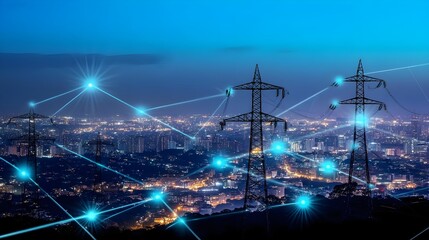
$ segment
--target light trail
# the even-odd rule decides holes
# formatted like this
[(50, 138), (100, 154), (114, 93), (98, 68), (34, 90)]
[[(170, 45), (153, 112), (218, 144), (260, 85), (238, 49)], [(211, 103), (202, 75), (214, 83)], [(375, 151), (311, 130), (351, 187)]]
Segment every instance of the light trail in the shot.
[(153, 110), (165, 108), (180, 105), (190, 103), (199, 101), (211, 99), (219, 97), (224, 96), (224, 94), (219, 94), (215, 95), (204, 97), (193, 99), (185, 101), (169, 104), (164, 105), (150, 108), (144, 110), (147, 111), (151, 111)]
[(429, 189), (429, 187), (426, 187), (421, 189), (415, 190), (414, 190), (398, 194), (393, 195), (391, 196), (398, 197), (412, 193), (418, 192), (422, 191), (427, 190)]
[(415, 239), (428, 230), (429, 230), (429, 227), (428, 227), (422, 231), (410, 239), (410, 240), (414, 240)]
[(330, 88), (328, 87), (325, 88), (318, 92), (303, 100), (289, 108), (280, 113), (276, 115), (278, 117), (291, 110), (306, 102), (326, 91)]
[(289, 206), (293, 205), (297, 205), (298, 204), (294, 202), (292, 203), (281, 204), (268, 206), (268, 209), (276, 208), (281, 207)]
[(427, 144), (429, 143), (429, 142), (419, 140), (415, 138), (410, 138), (406, 137), (393, 133), (390, 132), (385, 130), (373, 127), (370, 127), (370, 129), (371, 129), (382, 132), (389, 135), (393, 136), (400, 139), (407, 139), (416, 141), (421, 142)]
[(212, 119), (216, 113), (220, 108), (226, 101), (229, 98), (225, 98), (215, 110), (211, 115), (209, 118), (203, 125), (195, 134), (193, 137), (195, 138), (198, 134), (199, 132), (203, 130), (206, 126)]
[[(63, 220), (47, 224), (34, 227), (9, 233), (8, 234), (0, 235), (0, 239), (14, 236), (34, 231), (52, 227), (54, 226), (61, 225), (72, 222), (75, 220), (80, 220), (89, 218), (87, 214), (81, 216), (73, 218)], [(129, 204), (114, 208), (103, 211), (96, 213), (96, 215), (100, 215), (111, 212), (116, 211), (120, 209), (127, 208), (137, 204), (142, 204), (154, 200), (151, 198), (144, 200), (134, 203)]]
[(196, 139), (195, 138), (187, 134), (168, 124), (150, 115), (143, 110), (136, 107), (128, 103), (123, 100), (118, 98), (111, 94), (103, 90), (96, 86), (92, 86), (101, 92), (112, 98), (136, 111), (140, 114), (150, 117), (153, 120), (175, 131), (191, 139), (192, 140)]
[(114, 214), (107, 217), (100, 221), (104, 221), (103, 222), (109, 219), (119, 215), (135, 208), (142, 206), (145, 203), (141, 203), (136, 205), (135, 205), (128, 208), (119, 212)]
[(53, 114), (50, 116), (51, 118), (58, 114), (61, 111), (76, 99), (81, 95), (88, 89), (86, 88), (77, 95), (69, 101), (58, 110)]
[[(179, 217), (179, 218), (178, 222), (179, 221), (188, 229), (197, 240), (201, 240), (201, 239), (187, 224), (183, 219)], [(169, 212), (171, 212), (176, 216), (178, 216), (176, 212), (162, 199), (159, 200), (171, 211)]]
[(189, 177), (204, 170), (210, 166), (210, 164), (206, 166), (196, 170), (193, 172), (182, 177), (182, 179), (185, 178)]
[(85, 87), (83, 86), (81, 87), (79, 87), (71, 90), (54, 96), (37, 102), (35, 102), (31, 105), (35, 106), (55, 99), (68, 94), (81, 89)]
[[(69, 216), (71, 220), (76, 222), (92, 239), (96, 240), (96, 238), (82, 225), (78, 222), (76, 218), (75, 218), (54, 199), (50, 194), (46, 191), (36, 182), (30, 177), (27, 178), (36, 186), (55, 204), (65, 213)], [(19, 172), (21, 172), (21, 170), (16, 166), (8, 161), (2, 157), (0, 157), (0, 159), (15, 169)], [(0, 237), (1, 239), (1, 235)]]
[(400, 67), (388, 69), (376, 71), (368, 72), (365, 74), (374, 74), (388, 72), (400, 70), (409, 69), (418, 67), (429, 66), (429, 63), (422, 63), (424, 64), (409, 65), (411, 66)]
[(67, 151), (68, 152), (73, 154), (96, 165), (107, 170), (124, 177), (135, 182), (143, 185), (144, 184), (143, 182), (136, 179), (120, 172), (104, 165), (95, 161), (92, 160), (86, 157), (71, 150), (61, 145), (55, 143), (55, 145)]
[(313, 133), (299, 137), (295, 139), (291, 139), (290, 141), (296, 141), (306, 138), (311, 137), (325, 133), (333, 131), (344, 128), (351, 126), (353, 125), (351, 124), (344, 124), (346, 125), (342, 125), (332, 128), (321, 131), (319, 131), (315, 133)]

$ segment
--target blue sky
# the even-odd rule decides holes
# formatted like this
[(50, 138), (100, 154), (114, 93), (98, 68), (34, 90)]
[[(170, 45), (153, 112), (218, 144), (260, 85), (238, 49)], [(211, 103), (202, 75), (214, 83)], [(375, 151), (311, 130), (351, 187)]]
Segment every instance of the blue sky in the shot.
[[(358, 60), (362, 58), (366, 71), (374, 71), (429, 62), (429, 24), (429, 1), (360, 1), (336, 0), (320, 1), (314, 0), (228, 1), (224, 0), (212, 1), (49, 1), (1, 0), (0, 5), (0, 62), (0, 78), (6, 91), (1, 97), (0, 112), (6, 114), (25, 110), (27, 101), (43, 99), (79, 86), (83, 81), (78, 65), (86, 66), (86, 62), (106, 72), (99, 84), (106, 90), (126, 100), (132, 104), (150, 107), (178, 101), (217, 94), (226, 87), (250, 81), (255, 63), (259, 63), (263, 80), (286, 87), (291, 93), (281, 107), (281, 111), (329, 85), (337, 75), (349, 76), (354, 74)], [(402, 103), (417, 112), (427, 112), (429, 83), (428, 79), (429, 67), (416, 68), (373, 75), (387, 81), (390, 89)], [(316, 115), (335, 98), (349, 98), (353, 93), (353, 85), (339, 89), (329, 90), (296, 110)], [(67, 110), (72, 114), (84, 104), (90, 113), (126, 113), (127, 109), (96, 96), (86, 96)], [(189, 112), (208, 113), (214, 110), (222, 99), (214, 99), (203, 103), (196, 103), (174, 109), (162, 110), (158, 114)], [(239, 94), (231, 102), (231, 114), (249, 108), (247, 94)], [(385, 93), (383, 89), (371, 96), (384, 101), (400, 114), (405, 114)], [(152, 57), (156, 61), (129, 62), (129, 53)], [(62, 102), (46, 104), (40, 111), (52, 112), (66, 102), (66, 97)], [(15, 53), (37, 53), (37, 59), (25, 66), (27, 56)], [(111, 55), (123, 55), (116, 61), (109, 61)], [(64, 54), (59, 60), (50, 54)], [(116, 106), (104, 111), (106, 104)], [(5, 103), (11, 96), (15, 100)]]

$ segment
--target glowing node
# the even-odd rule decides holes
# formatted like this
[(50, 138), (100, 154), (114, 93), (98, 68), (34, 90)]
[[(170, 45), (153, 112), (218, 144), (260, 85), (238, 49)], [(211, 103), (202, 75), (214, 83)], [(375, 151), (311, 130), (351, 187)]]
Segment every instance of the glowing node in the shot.
[(344, 78), (341, 76), (337, 76), (335, 79), (335, 81), (333, 85), (335, 86), (339, 86), (343, 85), (344, 81)]
[(87, 220), (91, 221), (95, 221), (96, 220), (99, 213), (98, 212), (94, 210), (89, 210), (91, 211), (88, 211), (86, 215), (85, 215)]
[(277, 140), (273, 142), (272, 141), (271, 147), (271, 151), (275, 154), (281, 154), (285, 152), (286, 150), (286, 145), (283, 141)]
[(146, 112), (145, 108), (141, 107), (137, 108), (136, 107), (136, 111), (137, 115), (145, 115), (146, 113)]
[(337, 100), (333, 100), (331, 104), (336, 107), (339, 105), (339, 101)]
[(164, 196), (163, 192), (156, 192), (152, 194), (152, 199), (158, 201), (162, 200), (163, 198), (163, 194)]
[(35, 102), (32, 101), (28, 103), (29, 107), (33, 108), (34, 107), (36, 106)]
[(86, 80), (86, 84), (85, 84), (87, 88), (95, 88), (96, 86), (96, 82), (97, 82), (95, 78), (91, 77), (93, 78), (89, 78)]
[(31, 170), (26, 167), (22, 167), (17, 170), (18, 179), (19, 178), (21, 180), (28, 180), (31, 176), (30, 177)]
[(368, 120), (366, 116), (362, 114), (357, 114), (359, 115), (356, 115), (355, 119), (355, 123), (360, 126), (366, 126), (368, 124)]
[(371, 182), (368, 186), (369, 189), (372, 190), (376, 188), (377, 187), (373, 184)]
[(295, 203), (297, 204), (300, 209), (308, 209), (310, 207), (311, 203), (311, 199), (307, 196), (302, 196), (298, 197), (298, 198)]
[(227, 163), (227, 159), (223, 157), (218, 156), (213, 158), (213, 162), (212, 165), (217, 168), (222, 168), (226, 167)]
[(334, 172), (335, 168), (335, 163), (331, 162), (333, 161), (328, 160), (323, 162), (320, 165), (320, 166), (319, 170), (324, 173), (327, 174), (332, 174)]

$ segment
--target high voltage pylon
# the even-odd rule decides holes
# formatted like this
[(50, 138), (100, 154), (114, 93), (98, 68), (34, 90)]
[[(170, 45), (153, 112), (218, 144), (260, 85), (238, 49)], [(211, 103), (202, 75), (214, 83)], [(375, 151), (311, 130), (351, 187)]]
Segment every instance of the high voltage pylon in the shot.
[[(23, 119), (28, 120), (28, 132), (27, 134), (11, 140), (16, 141), (20, 143), (27, 143), (28, 148), (27, 155), (27, 161), (26, 166), (31, 169), (28, 169), (32, 172), (27, 173), (37, 182), (37, 178), (38, 174), (37, 169), (37, 141), (54, 141), (56, 139), (44, 136), (40, 136), (36, 131), (36, 123), (37, 119), (49, 119), (53, 125), (53, 119), (40, 114), (35, 113), (33, 108), (30, 108), (29, 113), (13, 117), (9, 119), (8, 124), (9, 124), (14, 120), (19, 119)], [(37, 199), (39, 195), (35, 194), (34, 198)], [(25, 189), (24, 192), (25, 195)]]
[(262, 112), (262, 90), (277, 90), (277, 97), (282, 90), (282, 98), (285, 98), (285, 91), (283, 87), (278, 86), (262, 82), (258, 66), (258, 63), (256, 65), (252, 82), (239, 85), (227, 90), (227, 95), (231, 95), (233, 90), (252, 90), (252, 112), (247, 113), (228, 118), (220, 122), (221, 128), (223, 129), (227, 122), (251, 122), (250, 133), (249, 157), (247, 167), (246, 190), (245, 188), (244, 207), (245, 209), (258, 207), (258, 209), (262, 210), (266, 207), (267, 201), (267, 194), (266, 171), (263, 144), (263, 131), (262, 127), (264, 122), (268, 122), (273, 123), (275, 127), (278, 122), (284, 122), (286, 131), (287, 127), (287, 124), (285, 120)]
[[(102, 164), (102, 146), (113, 146), (113, 142), (104, 140), (101, 138), (101, 134), (102, 133), (98, 132), (96, 140), (89, 141), (88, 144), (91, 145), (95, 145), (95, 160), (98, 164)], [(95, 169), (94, 180), (93, 190), (94, 192), (94, 200), (100, 200), (98, 199), (97, 198), (97, 192), (101, 192), (102, 172), (103, 168), (99, 166), (95, 166), (96, 170)]]
[[(375, 82), (378, 83), (377, 88), (382, 86), (385, 87), (386, 85), (385, 81), (380, 79), (375, 78), (364, 75), (364, 71), (361, 60), (359, 60), (356, 75), (344, 79), (343, 82), (352, 82), (356, 84), (356, 94), (354, 98), (349, 99), (338, 102), (338, 104), (345, 104), (355, 105), (354, 128), (353, 142), (349, 168), (349, 172), (347, 190), (347, 195), (349, 196), (353, 194), (354, 186), (358, 186), (354, 179), (365, 179), (366, 185), (362, 195), (367, 196), (371, 196), (370, 174), (367, 147), (366, 126), (368, 121), (365, 115), (365, 105), (379, 105), (378, 110), (385, 109), (386, 111), (386, 104), (382, 102), (365, 97), (365, 83)], [(330, 108), (335, 110), (337, 104), (331, 104)], [(337, 86), (342, 83), (336, 82), (332, 85)]]

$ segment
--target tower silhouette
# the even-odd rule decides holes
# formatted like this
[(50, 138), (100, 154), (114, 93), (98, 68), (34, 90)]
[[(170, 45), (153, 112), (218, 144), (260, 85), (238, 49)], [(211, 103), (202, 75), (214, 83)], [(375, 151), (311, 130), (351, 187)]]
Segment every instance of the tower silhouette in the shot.
[[(375, 78), (364, 75), (364, 71), (361, 60), (359, 60), (356, 75), (344, 79), (344, 82), (352, 82), (356, 84), (356, 93), (354, 98), (341, 101), (338, 104), (344, 104), (355, 105), (354, 130), (352, 150), (350, 160), (347, 192), (348, 196), (352, 195), (355, 188), (359, 184), (354, 180), (363, 181), (366, 183), (363, 191), (363, 195), (370, 196), (371, 191), (367, 145), (366, 128), (368, 121), (365, 115), (365, 105), (379, 105), (378, 110), (385, 109), (386, 111), (386, 105), (382, 102), (371, 99), (365, 97), (365, 83), (375, 82), (379, 84), (375, 87), (378, 88), (382, 86), (386, 87), (385, 81), (380, 79)], [(333, 110), (336, 108), (337, 104), (330, 104), (330, 108)], [(337, 86), (341, 84), (340, 82), (336, 82), (332, 85)]]
[[(27, 161), (25, 165), (29, 168), (31, 168), (30, 176), (32, 178), (37, 182), (38, 176), (37, 167), (37, 141), (53, 141), (56, 139), (44, 136), (40, 136), (36, 131), (36, 123), (37, 119), (49, 119), (53, 125), (53, 119), (40, 114), (35, 113), (33, 108), (30, 108), (29, 113), (17, 116), (10, 118), (7, 124), (9, 124), (14, 120), (18, 119), (23, 120), (28, 120), (28, 133), (17, 138), (10, 140), (22, 143), (27, 143), (28, 148), (27, 155)], [(29, 187), (24, 184), (23, 196), (25, 195), (25, 190)], [(36, 201), (38, 197), (37, 191), (33, 197)], [(24, 196), (22, 201), (25, 201)]]
[(255, 208), (262, 210), (266, 207), (267, 201), (267, 193), (266, 172), (263, 145), (263, 132), (262, 127), (264, 122), (269, 122), (276, 126), (278, 122), (284, 122), (286, 131), (287, 127), (287, 124), (285, 120), (262, 112), (262, 91), (267, 90), (276, 90), (278, 97), (281, 89), (283, 99), (285, 96), (285, 91), (283, 87), (278, 86), (262, 82), (258, 64), (256, 65), (252, 82), (239, 85), (227, 90), (227, 96), (231, 95), (233, 90), (252, 90), (252, 108), (251, 112), (225, 119), (220, 122), (221, 129), (223, 129), (227, 122), (250, 122), (250, 136), (249, 157), (247, 165), (247, 173), (244, 203), (244, 209)]
[[(102, 146), (113, 146), (113, 142), (104, 140), (101, 138), (101, 134), (99, 131), (97, 134), (97, 138), (94, 140), (88, 142), (89, 145), (95, 145), (95, 160), (98, 164), (102, 164)], [(93, 193), (94, 191), (94, 201), (100, 201), (99, 196), (100, 195), (96, 193), (101, 193), (102, 172), (102, 168), (99, 166), (95, 166), (96, 168), (94, 176)]]

